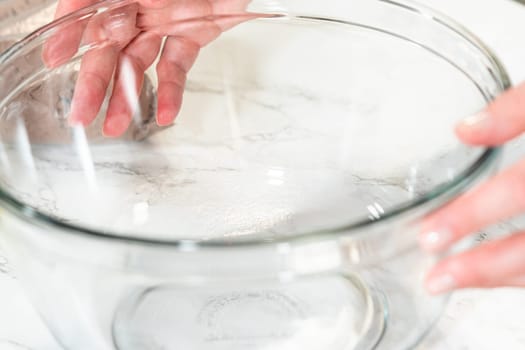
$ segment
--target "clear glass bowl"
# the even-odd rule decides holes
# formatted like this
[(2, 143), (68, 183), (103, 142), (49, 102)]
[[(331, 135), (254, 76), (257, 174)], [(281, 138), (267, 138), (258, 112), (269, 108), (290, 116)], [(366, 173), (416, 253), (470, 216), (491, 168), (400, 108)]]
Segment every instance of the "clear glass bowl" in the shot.
[[(1, 241), (15, 266), (17, 275), (55, 337), (68, 349), (313, 349), (407, 349), (417, 344), (443, 311), (447, 296), (431, 297), (421, 287), (425, 271), (437, 258), (420, 253), (415, 242), (419, 220), (490, 174), (498, 159), (499, 149), (470, 148), (457, 141), (452, 128), (459, 119), (478, 111), (510, 84), (497, 59), (474, 36), (441, 15), (406, 0), (300, 1), (244, 1), (245, 8), (218, 16), (185, 17), (165, 10), (171, 22), (147, 27), (133, 21), (138, 5), (129, 1), (106, 1), (54, 22), (22, 40), (0, 56), (0, 169)], [(130, 40), (118, 29), (131, 22), (137, 31), (161, 31), (188, 38), (213, 22), (233, 19), (239, 22), (202, 49), (186, 80), (182, 108), (173, 126), (159, 128), (155, 122), (157, 78), (153, 67), (147, 70), (140, 95), (129, 94), (129, 107), (136, 112), (129, 130), (120, 138), (106, 138), (100, 130), (107, 103), (103, 104), (97, 120), (86, 127), (70, 127), (67, 120), (80, 64), (86, 55), (107, 47), (119, 50)], [(52, 40), (74, 36), (75, 47), (55, 45), (55, 66), (43, 61), (43, 51)], [(129, 87), (142, 78), (130, 75)], [(214, 2), (227, 8), (232, 0)], [(90, 92), (95, 83), (78, 88)]]

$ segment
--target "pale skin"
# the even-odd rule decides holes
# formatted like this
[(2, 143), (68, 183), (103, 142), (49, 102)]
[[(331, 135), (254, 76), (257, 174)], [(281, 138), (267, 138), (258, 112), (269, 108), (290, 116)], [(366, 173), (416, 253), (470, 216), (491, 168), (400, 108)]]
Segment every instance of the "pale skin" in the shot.
[[(525, 161), (522, 160), (466, 194), (424, 220), (420, 240), (422, 247), (429, 252), (441, 252), (466, 236), (498, 222), (525, 212)], [(442, 293), (455, 289), (466, 288), (525, 287), (525, 232), (516, 232), (504, 239), (484, 244), (464, 253), (446, 258), (437, 264), (429, 273), (426, 280), (427, 289), (433, 293)], [(457, 136), (466, 144), (495, 146), (500, 145), (517, 137), (525, 132), (525, 83), (502, 94), (483, 111), (478, 114), (467, 118), (456, 127)]]
[[(115, 37), (121, 37), (119, 46), (110, 46), (94, 50), (86, 54), (83, 59), (77, 85), (85, 88), (76, 90), (71, 109), (70, 120), (72, 124), (90, 124), (97, 115), (110, 82), (114, 78), (114, 86), (103, 129), (106, 136), (117, 137), (124, 133), (131, 121), (131, 110), (126, 100), (120, 73), (123, 60), (129, 61), (136, 79), (136, 92), (140, 91), (145, 71), (160, 53), (160, 59), (156, 67), (158, 78), (158, 100), (157, 123), (162, 126), (171, 124), (180, 110), (186, 77), (201, 48), (213, 40), (224, 31), (241, 22), (247, 18), (235, 18), (205, 21), (185, 27), (169, 25), (177, 18), (217, 15), (242, 11), (250, 0), (139, 0), (137, 6), (131, 7), (129, 15), (121, 24)], [(421, 226), (420, 245), (426, 251), (433, 253), (444, 251), (462, 238), (497, 222), (525, 212), (525, 161), (522, 161), (460, 197), (447, 206), (424, 219)], [(483, 244), (461, 254), (448, 257), (441, 261), (428, 272), (425, 284), (429, 293), (438, 294), (462, 288), (487, 288), (508, 286), (525, 287), (525, 231), (515, 233), (501, 240)], [(457, 125), (456, 132), (460, 140), (467, 144), (482, 146), (502, 145), (525, 132), (525, 84), (505, 92), (482, 112), (465, 120)], [(56, 66), (73, 54), (83, 33), (96, 35), (99, 23), (87, 23), (79, 30), (66, 31), (64, 35), (51, 39), (44, 51), (44, 59), (49, 66)], [(60, 0), (55, 16), (59, 17), (83, 7), (93, 4), (97, 0)], [(137, 31), (137, 25), (151, 30)], [(165, 47), (161, 45), (163, 37), (167, 37)], [(55, 55), (58, 50), (62, 57)]]
[[(172, 123), (180, 109), (187, 72), (193, 64), (201, 48), (213, 40), (224, 31), (248, 18), (239, 16), (227, 18), (211, 17), (234, 13), (242, 14), (248, 0), (139, 0), (137, 3), (115, 10), (113, 18), (111, 10), (107, 16), (97, 16), (65, 28), (49, 39), (44, 48), (43, 57), (48, 66), (58, 66), (69, 59), (77, 50), (81, 41), (85, 44), (99, 42), (104, 35), (109, 36), (115, 44), (88, 51), (83, 57), (76, 86), (84, 87), (75, 90), (69, 118), (70, 123), (86, 125), (90, 123), (96, 118), (112, 79), (114, 84), (103, 128), (104, 134), (111, 137), (117, 137), (124, 133), (130, 124), (132, 116), (130, 104), (126, 98), (125, 85), (130, 83), (123, 80), (122, 67), (125, 62), (130, 67), (136, 84), (135, 91), (140, 91), (146, 69), (151, 66), (160, 52), (160, 59), (156, 66), (158, 81), (157, 101), (158, 107), (156, 119), (159, 125), (164, 126)], [(60, 17), (78, 9), (94, 4), (98, 0), (63, 0), (58, 3), (55, 17)], [(190, 23), (173, 25), (176, 20), (195, 17), (211, 18)], [(163, 47), (162, 38), (167, 38)]]

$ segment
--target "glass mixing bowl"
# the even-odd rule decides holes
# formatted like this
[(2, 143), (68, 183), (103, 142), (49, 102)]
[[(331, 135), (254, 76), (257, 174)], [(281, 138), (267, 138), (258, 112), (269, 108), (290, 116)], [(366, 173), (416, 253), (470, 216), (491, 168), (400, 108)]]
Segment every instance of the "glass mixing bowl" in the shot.
[[(66, 349), (273, 349), (365, 349), (407, 349), (415, 345), (433, 325), (446, 304), (447, 296), (431, 297), (422, 288), (423, 273), (439, 258), (420, 253), (415, 242), (420, 220), (493, 172), (500, 150), (466, 147), (455, 138), (452, 127), (459, 119), (478, 111), (509, 86), (506, 74), (493, 55), (474, 36), (441, 15), (406, 0), (243, 1), (217, 0), (213, 4), (223, 9), (222, 14), (197, 14), (177, 8), (161, 10), (168, 23), (137, 20), (138, 5), (130, 1), (102, 2), (45, 26), (8, 49), (0, 58), (0, 171), (1, 241), (15, 267), (18, 278), (55, 337)], [(154, 67), (147, 70), (139, 95), (133, 88), (143, 80), (122, 63), (115, 76), (125, 76), (126, 103), (133, 114), (131, 125), (123, 136), (111, 139), (100, 132), (111, 88), (95, 122), (83, 127), (67, 121), (75, 89), (89, 96), (101, 78), (92, 74), (90, 83), (75, 87), (81, 63), (108, 48), (118, 53), (138, 33), (165, 33), (182, 40), (193, 40), (196, 33), (206, 33), (220, 23), (229, 28), (202, 49), (186, 80), (182, 107), (174, 125), (159, 128), (155, 122), (158, 80)], [(53, 65), (43, 58), (52, 47)]]

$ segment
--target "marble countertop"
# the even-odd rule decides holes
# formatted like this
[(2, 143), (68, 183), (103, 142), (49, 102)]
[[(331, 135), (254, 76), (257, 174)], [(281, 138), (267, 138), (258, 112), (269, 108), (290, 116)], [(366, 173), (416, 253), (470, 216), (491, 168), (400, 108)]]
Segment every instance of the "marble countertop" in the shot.
[[(525, 349), (525, 314), (520, 307), (525, 304), (525, 290), (515, 289), (499, 289), (497, 290), (471, 290), (455, 293), (443, 317), (435, 328), (418, 348), (420, 350), (491, 350), (497, 348), (509, 350), (518, 350)], [(509, 0), (419, 0), (440, 10), (461, 23), (475, 33), (495, 51), (509, 72), (514, 83), (525, 81), (525, 45), (521, 43), (525, 27), (525, 6)], [(16, 282), (16, 277), (10, 273), (8, 263), (0, 254), (0, 349), (12, 349), (56, 350), (60, 349), (48, 333), (31, 306), (26, 300)], [(525, 146), (522, 138), (509, 145), (506, 151), (505, 166), (525, 156)], [(494, 239), (515, 227), (523, 226), (523, 219), (502, 224), (488, 232), (488, 239)], [(26, 347), (16, 347), (21, 343)]]

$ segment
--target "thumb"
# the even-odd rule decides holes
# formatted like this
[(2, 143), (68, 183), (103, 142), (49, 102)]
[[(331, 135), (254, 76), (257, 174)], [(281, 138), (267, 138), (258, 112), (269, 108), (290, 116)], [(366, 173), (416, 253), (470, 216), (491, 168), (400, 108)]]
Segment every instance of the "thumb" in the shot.
[(458, 124), (456, 128), (456, 132), (460, 139), (468, 144), (494, 146), (500, 145), (516, 137), (525, 132), (525, 83), (507, 91), (490, 103), (485, 110), (475, 115), (468, 117)]

